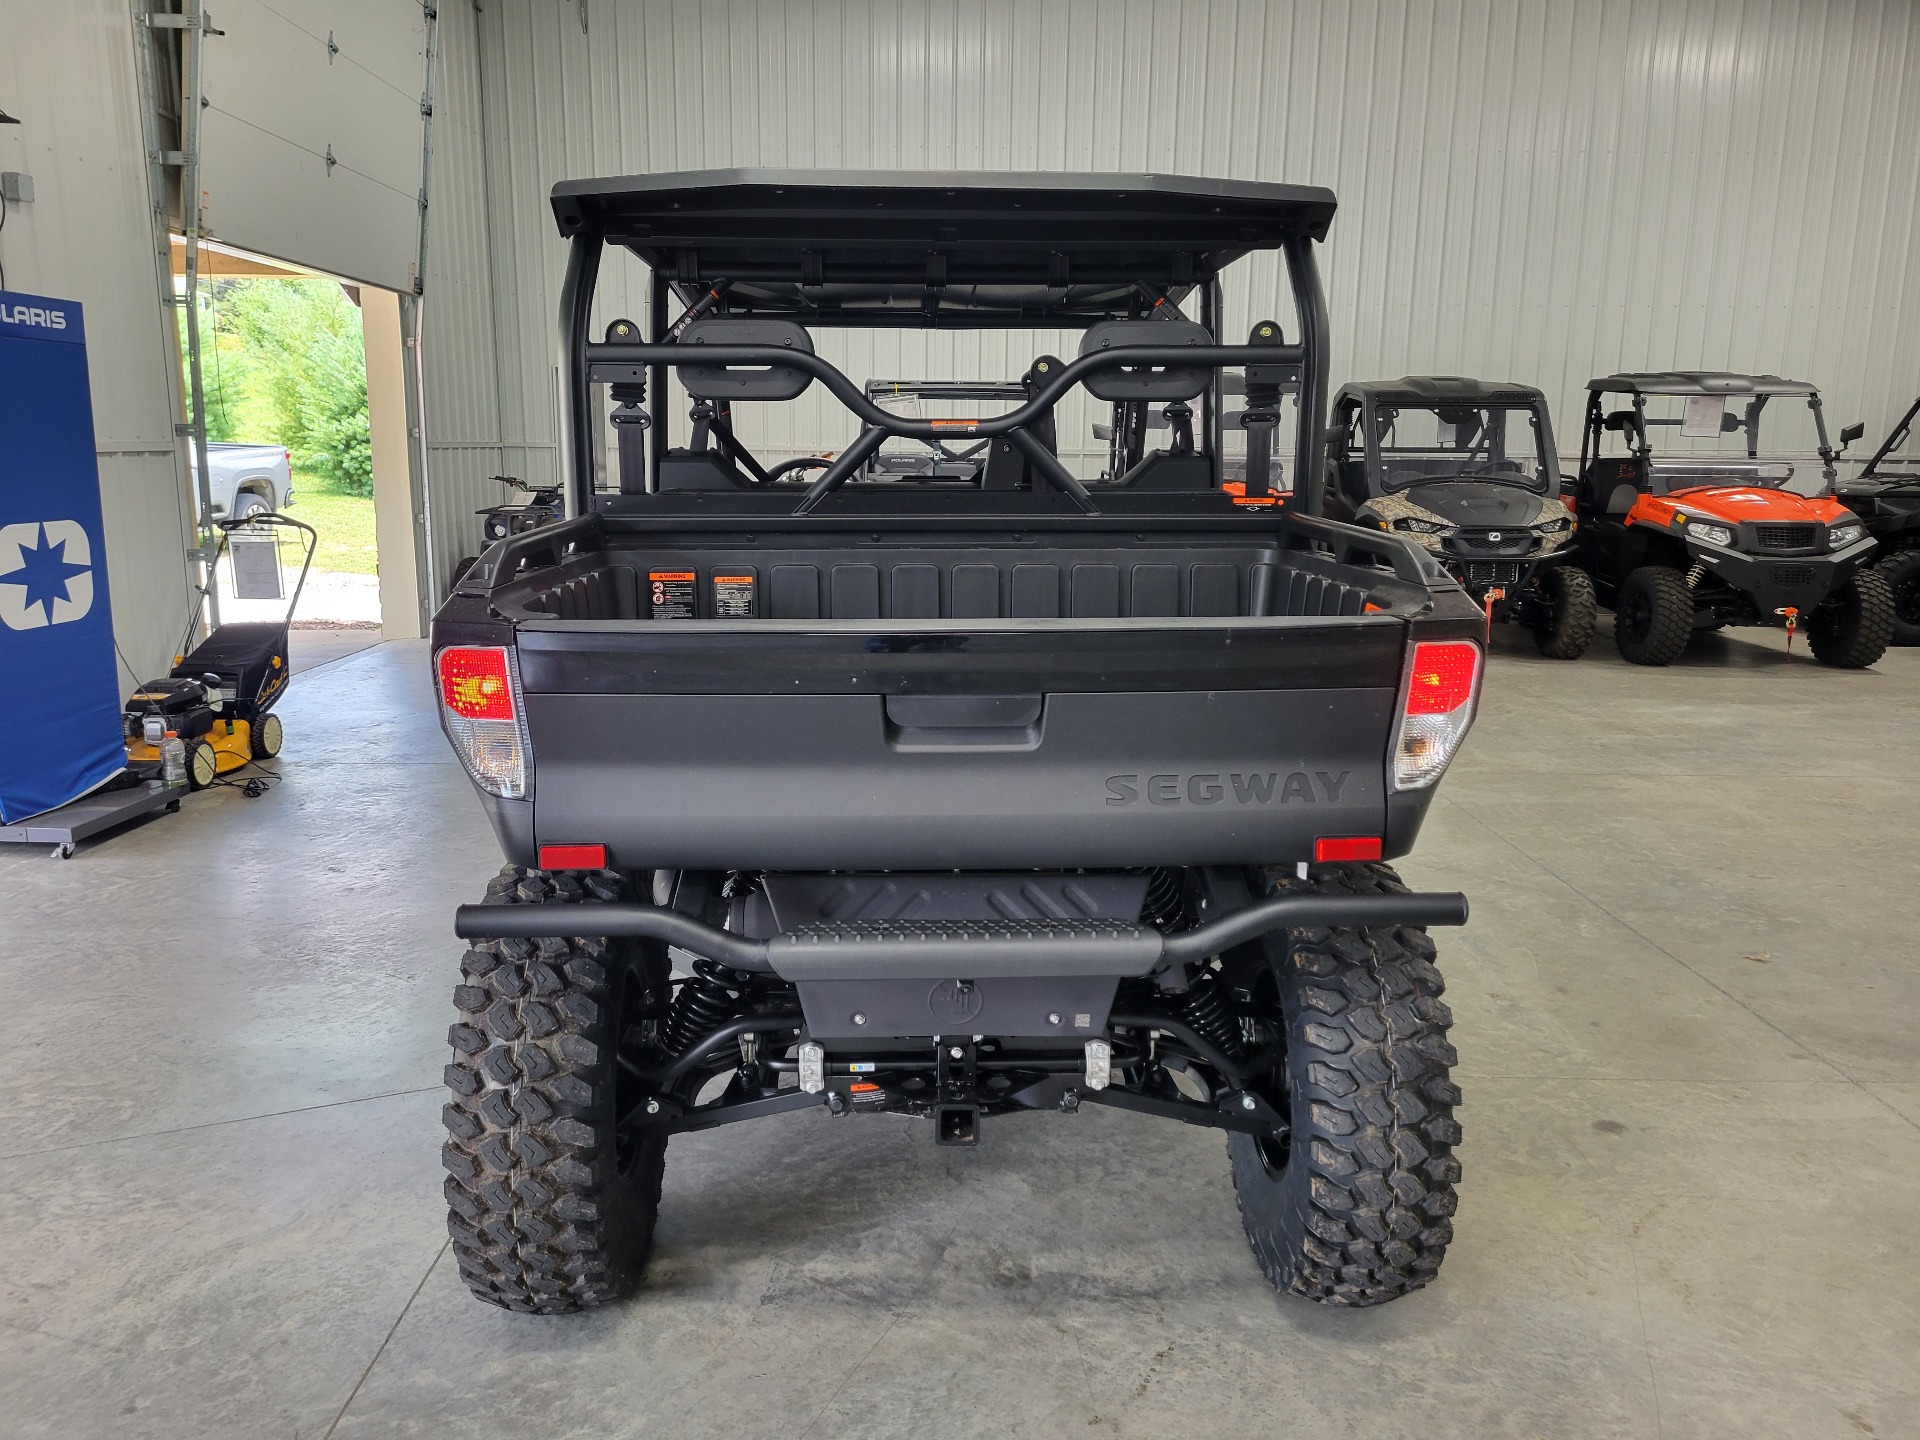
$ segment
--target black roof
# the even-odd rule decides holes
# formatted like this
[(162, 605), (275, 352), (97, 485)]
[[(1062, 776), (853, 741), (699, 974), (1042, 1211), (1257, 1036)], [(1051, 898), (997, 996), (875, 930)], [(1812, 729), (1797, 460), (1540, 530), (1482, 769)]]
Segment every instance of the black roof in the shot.
[(1406, 376), (1395, 380), (1349, 382), (1342, 387), (1340, 394), (1350, 393), (1377, 403), (1392, 405), (1427, 406), (1439, 403), (1490, 405), (1528, 405), (1545, 402), (1544, 395), (1536, 388), (1511, 382), (1484, 381), (1464, 376)]
[(1749, 395), (1803, 395), (1817, 393), (1817, 387), (1810, 382), (1787, 379), (1776, 375), (1701, 371), (1693, 372), (1671, 371), (1667, 372), (1621, 373), (1590, 380), (1587, 388), (1592, 392), (1653, 395), (1688, 395), (1711, 394)]
[(730, 309), (803, 316), (813, 323), (926, 323), (936, 317), (967, 315), (1016, 324), (1086, 320), (1125, 304), (1137, 283), (1181, 297), (1251, 251), (1278, 249), (1294, 236), (1323, 240), (1337, 204), (1331, 191), (1318, 187), (1164, 175), (1025, 172), (821, 171), (730, 169), (561, 182), (551, 196), (561, 235), (595, 233), (634, 252), (688, 300), (721, 276), (733, 280)]

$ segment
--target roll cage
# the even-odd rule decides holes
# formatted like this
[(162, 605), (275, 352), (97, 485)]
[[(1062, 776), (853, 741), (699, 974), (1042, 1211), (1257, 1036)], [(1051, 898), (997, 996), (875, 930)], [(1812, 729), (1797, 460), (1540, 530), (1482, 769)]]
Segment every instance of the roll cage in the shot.
[[(1541, 480), (1527, 487), (1549, 496), (1558, 494), (1561, 483), (1549, 409), (1544, 393), (1536, 388), (1508, 383), (1484, 382), (1464, 377), (1402, 377), (1399, 381), (1348, 382), (1335, 397), (1326, 451), (1350, 500), (1374, 497), (1405, 485), (1386, 486), (1389, 451), (1383, 442), (1401, 410), (1427, 410), (1443, 416), (1449, 411), (1520, 411), (1528, 414)], [(1471, 442), (1489, 461), (1510, 460), (1503, 430), (1482, 427)], [(1434, 479), (1476, 478), (1435, 475)]]
[(1866, 463), (1861, 473), (1861, 479), (1878, 478), (1879, 467), (1907, 440), (1916, 418), (1920, 418), (1920, 397), (1916, 397), (1905, 413), (1894, 425), (1885, 439)]
[[(1642, 374), (1620, 374), (1591, 380), (1583, 430), (1579, 475), (1586, 476), (1590, 465), (1599, 460), (1605, 433), (1611, 431), (1622, 434), (1645, 482), (1651, 484), (1654, 451), (1648, 430), (1661, 426), (1680, 427), (1686, 423), (1682, 417), (1649, 417), (1646, 412), (1648, 397), (1720, 397), (1724, 402), (1746, 401), (1739, 416), (1722, 410), (1721, 434), (1745, 433), (1748, 463), (1760, 460), (1759, 423), (1766, 405), (1775, 397), (1804, 397), (1812, 415), (1818, 439), (1817, 452), (1829, 486), (1836, 479), (1839, 454), (1829, 443), (1820, 393), (1813, 384), (1772, 375), (1747, 375), (1722, 372), (1666, 372)], [(1704, 472), (1728, 472), (1728, 462), (1702, 455), (1697, 462), (1677, 461), (1672, 464), (1695, 463)], [(1604, 402), (1606, 395), (1627, 395), (1630, 409), (1607, 411)], [(1854, 427), (1842, 437), (1843, 447)], [(1723, 478), (1711, 483), (1736, 483)]]
[[(1103, 502), (1060, 461), (1047, 437), (1057, 405), (1076, 386), (1117, 405), (1200, 402), (1197, 451), (1211, 467), (1208, 497), (1153, 494), (1122, 508), (1233, 508), (1221, 486), (1222, 370), (1245, 368), (1248, 497), (1262, 496), (1283, 392), (1298, 396), (1295, 509), (1320, 514), (1328, 319), (1312, 245), (1324, 238), (1334, 210), (1333, 194), (1320, 188), (1167, 176), (736, 170), (563, 183), (552, 192), (557, 223), (571, 243), (561, 301), (567, 513), (634, 513), (674, 502), (659, 484), (670, 432), (668, 368), (710, 412), (704, 423), (724, 448), (736, 447), (725, 410), (730, 398), (790, 400), (818, 382), (861, 426), (792, 506), (777, 492), (702, 499), (756, 513), (812, 514), (869, 462), (889, 435), (927, 442), (1005, 440), (1034, 477), (1028, 501), (1097, 513)], [(1082, 329), (1093, 347), (1069, 361), (1041, 355), (1025, 375), (1026, 402), (965, 429), (890, 413), (838, 368), (812, 351), (809, 326)], [(1283, 253), (1301, 334), (1289, 344), (1274, 321), (1256, 323), (1246, 345), (1219, 345), (1222, 270), (1256, 249)], [(602, 258), (609, 244), (632, 251), (651, 271), (651, 334), (622, 319), (596, 342), (588, 325)], [(596, 494), (597, 384), (609, 386), (621, 457), (621, 493)], [(911, 512), (979, 510), (978, 493), (912, 485)], [(1199, 321), (1155, 319), (1197, 296)], [(776, 477), (753, 463), (753, 489)]]

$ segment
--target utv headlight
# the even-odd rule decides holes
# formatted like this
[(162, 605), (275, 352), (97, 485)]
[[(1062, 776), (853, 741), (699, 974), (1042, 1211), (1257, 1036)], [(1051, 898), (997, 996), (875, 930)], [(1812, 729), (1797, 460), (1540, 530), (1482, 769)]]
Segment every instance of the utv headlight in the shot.
[(1695, 521), (1686, 527), (1686, 535), (1703, 543), (1725, 547), (1731, 546), (1734, 538), (1733, 531), (1728, 527), (1699, 521)]
[(1429, 535), (1443, 535), (1455, 528), (1447, 524), (1410, 517), (1402, 517), (1393, 521), (1393, 528), (1398, 531)]
[(1542, 534), (1551, 536), (1564, 534), (1570, 530), (1572, 526), (1571, 517), (1564, 515), (1543, 521), (1535, 528)]
[(1828, 533), (1828, 545), (1830, 549), (1839, 549), (1856, 542), (1864, 536), (1865, 532), (1864, 524), (1857, 522), (1849, 522), (1833, 526)]

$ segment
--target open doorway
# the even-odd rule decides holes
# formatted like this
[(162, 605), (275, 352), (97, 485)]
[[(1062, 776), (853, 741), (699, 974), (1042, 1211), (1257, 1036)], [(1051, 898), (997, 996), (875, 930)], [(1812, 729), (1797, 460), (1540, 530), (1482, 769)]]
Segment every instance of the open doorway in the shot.
[[(288, 661), (296, 674), (381, 642), (420, 634), (412, 490), (409, 480), (398, 296), (283, 262), (203, 241), (198, 285), (202, 372), (209, 452), (209, 497), (215, 519), (274, 508), (312, 527), (317, 536), (311, 569), (300, 586), (301, 548), (290, 530), (279, 552), (278, 577), (253, 569), (244, 583), (230, 558), (214, 575), (221, 621), (278, 620), (296, 593)], [(184, 244), (174, 236), (175, 291), (184, 296)]]

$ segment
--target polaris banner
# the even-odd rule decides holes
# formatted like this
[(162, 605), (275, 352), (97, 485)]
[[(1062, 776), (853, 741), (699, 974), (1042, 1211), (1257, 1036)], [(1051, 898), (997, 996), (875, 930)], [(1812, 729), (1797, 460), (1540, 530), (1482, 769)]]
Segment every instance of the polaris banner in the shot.
[(0, 748), (0, 820), (10, 823), (58, 806), (95, 788), (125, 766), (82, 311), (78, 303), (0, 290), (0, 694), (5, 698), (7, 736)]

